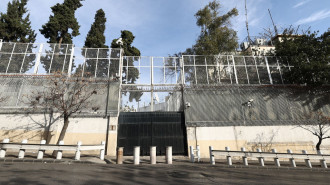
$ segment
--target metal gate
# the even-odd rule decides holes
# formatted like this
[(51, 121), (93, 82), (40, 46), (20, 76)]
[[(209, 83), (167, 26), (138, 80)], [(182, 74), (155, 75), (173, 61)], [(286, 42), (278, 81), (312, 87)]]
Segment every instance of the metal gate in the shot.
[(134, 146), (140, 146), (140, 152), (141, 156), (145, 156), (150, 154), (150, 146), (157, 146), (157, 155), (165, 155), (166, 150), (166, 146), (172, 146), (173, 155), (187, 155), (187, 149), (186, 130), (184, 122), (184, 114), (181, 112), (121, 112), (119, 118), (117, 146), (120, 147), (124, 147), (124, 155), (128, 156), (133, 155), (133, 150)]

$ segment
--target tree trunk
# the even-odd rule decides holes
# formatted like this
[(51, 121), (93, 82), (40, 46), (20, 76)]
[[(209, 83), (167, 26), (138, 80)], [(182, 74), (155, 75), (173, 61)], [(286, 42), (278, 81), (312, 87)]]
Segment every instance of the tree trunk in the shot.
[(320, 146), (322, 142), (322, 138), (319, 137), (318, 143), (316, 145), (316, 149), (319, 154), (320, 148)]
[(65, 115), (64, 116), (64, 124), (60, 133), (60, 135), (56, 144), (58, 145), (60, 141), (62, 141), (64, 139), (69, 123), (69, 117)]

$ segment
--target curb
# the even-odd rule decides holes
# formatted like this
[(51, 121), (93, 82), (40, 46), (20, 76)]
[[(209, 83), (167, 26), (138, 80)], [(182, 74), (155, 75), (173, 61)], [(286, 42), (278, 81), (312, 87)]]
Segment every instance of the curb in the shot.
[(47, 159), (0, 159), (0, 163), (33, 163), (47, 163), (64, 164), (98, 164), (90, 161), (83, 161), (69, 160), (65, 160)]

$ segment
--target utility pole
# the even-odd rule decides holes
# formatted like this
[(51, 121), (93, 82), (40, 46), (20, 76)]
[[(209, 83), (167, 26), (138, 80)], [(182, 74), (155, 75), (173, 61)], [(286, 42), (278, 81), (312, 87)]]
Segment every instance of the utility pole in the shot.
[(278, 31), (276, 25), (274, 23), (270, 10), (268, 9), (269, 14), (274, 28), (275, 34), (278, 35)]
[(247, 32), (248, 36), (248, 40), (249, 44), (252, 44), (249, 32), (248, 24), (248, 20), (247, 11), (246, 0), (245, 1), (245, 9), (246, 23)]

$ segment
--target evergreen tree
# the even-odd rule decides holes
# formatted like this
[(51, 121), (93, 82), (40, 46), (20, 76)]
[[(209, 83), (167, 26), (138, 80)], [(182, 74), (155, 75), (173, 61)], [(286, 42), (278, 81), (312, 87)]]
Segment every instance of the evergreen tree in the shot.
[[(114, 39), (111, 44), (111, 48), (122, 48), (124, 51), (124, 56), (140, 56), (141, 54), (140, 50), (133, 46), (132, 47), (133, 40), (134, 42), (135, 37), (132, 32), (131, 32), (127, 30), (123, 30), (122, 32), (121, 30), (121, 36), (123, 43), (122, 47), (120, 45), (116, 43), (117, 39)], [(128, 70), (126, 66), (134, 66), (134, 60), (130, 60), (124, 59), (123, 62), (123, 83), (131, 84), (135, 83), (139, 76), (139, 72), (137, 68), (135, 67), (129, 67), (129, 69)], [(129, 100), (130, 102), (134, 99), (138, 102), (143, 94), (144, 93), (136, 91), (135, 91), (130, 92)], [(113, 69), (116, 70), (116, 68)], [(125, 76), (128, 75), (127, 77)]]
[(12, 2), (8, 2), (7, 9), (7, 13), (1, 13), (0, 16), (0, 39), (3, 39), (4, 42), (14, 42), (31, 43), (35, 42), (36, 36), (35, 32), (34, 31), (31, 27), (30, 16), (26, 7), (28, 0), (13, 0)]
[[(46, 51), (47, 55), (41, 58), (41, 62), (45, 71), (52, 73), (63, 70), (66, 71), (68, 70), (69, 62), (70, 57), (63, 55), (70, 53), (70, 49), (72, 46), (66, 44), (72, 44), (72, 38), (79, 35), (79, 29), (80, 27), (76, 18), (75, 17), (75, 11), (82, 6), (81, 2), (82, 0), (65, 0), (62, 4), (57, 3), (55, 6), (51, 7), (53, 14), (49, 17), (49, 21), (45, 24), (44, 24), (40, 30), (41, 34), (42, 34), (48, 39), (48, 43), (56, 43), (55, 45), (51, 45), (51, 50)], [(75, 67), (73, 62), (72, 68)]]
[[(11, 53), (13, 50), (18, 53), (32, 52), (33, 44), (28, 44), (35, 42), (36, 36), (35, 31), (31, 28), (31, 24), (28, 11), (26, 7), (27, 3), (27, 0), (14, 0), (8, 3), (7, 8), (7, 13), (0, 13), (0, 39), (3, 39), (4, 42), (21, 42), (19, 43), (7, 43), (2, 45), (1, 50), (3, 52)], [(27, 71), (32, 68), (35, 57), (34, 55), (20, 55), (2, 54), (0, 57), (0, 73), (23, 73)], [(25, 42), (27, 44), (21, 44)]]
[[(86, 57), (89, 58), (103, 58), (103, 59), (99, 59), (97, 63), (97, 77), (105, 77), (108, 75), (108, 71), (109, 61), (104, 59), (109, 57), (109, 52), (108, 47), (109, 46), (105, 45), (105, 34), (104, 36), (105, 29), (106, 19), (104, 11), (100, 8), (96, 13), (94, 22), (91, 26), (90, 30), (88, 33), (86, 38), (84, 47), (87, 49), (88, 48), (104, 48), (106, 49), (91, 50), (91, 52), (86, 52)], [(96, 65), (96, 60), (86, 60), (86, 62), (85, 71), (91, 73), (92, 77), (95, 73)], [(83, 50), (81, 55), (85, 55), (85, 50)]]

